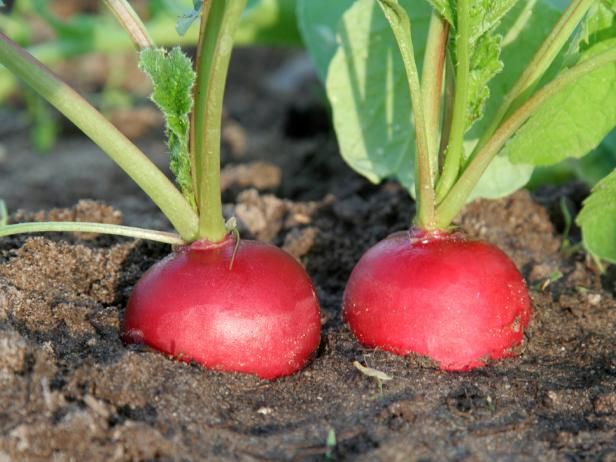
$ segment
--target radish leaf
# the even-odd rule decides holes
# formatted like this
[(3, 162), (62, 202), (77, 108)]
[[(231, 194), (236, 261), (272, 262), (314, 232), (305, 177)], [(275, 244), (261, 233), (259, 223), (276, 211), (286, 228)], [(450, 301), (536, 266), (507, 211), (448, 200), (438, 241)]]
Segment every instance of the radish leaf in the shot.
[[(414, 192), (414, 159), (415, 131), (411, 123), (411, 103), (406, 76), (398, 48), (388, 23), (374, 0), (359, 0), (344, 14), (337, 31), (339, 46), (331, 62), (326, 81), (327, 93), (333, 108), (333, 118), (342, 156), (351, 167), (371, 181), (376, 183), (387, 177), (396, 177), (408, 191)], [(404, 0), (399, 3), (408, 10), (413, 10), (413, 33), (419, 40), (414, 40), (417, 56), (421, 55), (426, 43), (418, 38), (425, 37), (431, 10), (428, 5), (410, 0)]]
[(167, 141), (170, 152), (170, 166), (182, 193), (195, 210), (196, 206), (193, 190), (191, 167), (189, 149), (189, 114), (193, 106), (192, 90), (195, 78), (191, 60), (183, 53), (178, 46), (168, 51), (161, 48), (143, 50), (140, 55), (140, 68), (149, 76), (153, 83), (152, 101), (158, 106), (165, 116)]
[(616, 202), (614, 199), (616, 196), (616, 169), (611, 174), (606, 177), (594, 187), (592, 193), (585, 201), (583, 207), (576, 220), (577, 224), (581, 227), (583, 240), (586, 249), (593, 254), (602, 258), (612, 263), (616, 263)]
[(338, 47), (337, 34), (337, 27), (345, 11), (353, 5), (354, 0), (337, 0), (333, 2), (329, 0), (298, 0), (297, 11), (299, 26), (306, 47), (315, 65), (318, 74), (322, 81), (325, 81), (329, 65)]
[[(531, 163), (535, 165), (547, 165), (556, 163), (568, 157), (580, 157), (585, 155), (598, 145), (601, 141), (616, 125), (616, 63), (612, 63), (596, 69), (560, 91), (547, 101), (541, 107), (518, 132), (505, 148), (513, 161)], [(611, 21), (607, 27), (603, 27), (606, 23), (605, 19), (597, 20), (597, 13), (605, 14), (606, 10), (593, 9), (582, 26), (584, 37), (578, 41), (579, 54), (569, 56), (569, 61), (576, 57), (574, 64), (581, 62), (598, 53), (616, 47), (616, 28)], [(612, 6), (612, 22), (616, 19), (616, 7)]]
[(470, 133), (472, 138), (477, 138), (490, 125), (491, 119), (505, 96), (513, 86), (542, 42), (546, 38), (559, 16), (559, 12), (544, 0), (519, 0), (509, 13), (503, 17), (502, 22), (497, 26), (496, 33), (502, 36), (502, 50), (500, 58), (504, 64), (504, 71), (496, 75), (489, 83), (490, 96), (484, 107), (484, 117), (474, 124)]

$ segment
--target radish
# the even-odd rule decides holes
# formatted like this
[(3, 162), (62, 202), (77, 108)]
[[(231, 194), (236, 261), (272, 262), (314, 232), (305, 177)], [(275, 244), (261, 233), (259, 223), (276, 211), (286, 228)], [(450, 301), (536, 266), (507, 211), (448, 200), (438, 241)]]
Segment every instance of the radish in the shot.
[(242, 241), (234, 257), (235, 242), (229, 237), (218, 244), (198, 241), (180, 249), (149, 269), (135, 286), (129, 300), (124, 319), (125, 340), (129, 342), (143, 342), (156, 349), (186, 361), (194, 360), (211, 369), (249, 373), (268, 379), (291, 374), (306, 365), (319, 343), (320, 333), (319, 306), (311, 282), (300, 264), (285, 252), (273, 246), (255, 241)]
[(499, 359), (514, 354), (514, 347), (522, 341), (524, 329), (530, 320), (531, 306), (526, 285), (514, 265), (501, 250), (485, 242), (469, 240), (456, 233), (432, 232), (412, 230), (390, 236), (373, 247), (364, 255), (354, 269), (345, 290), (343, 308), (344, 315), (354, 335), (366, 346), (376, 347), (402, 355), (413, 353), (431, 358), (444, 370), (465, 370), (484, 365), (489, 359)]
[(253, 374), (266, 379), (273, 379), (294, 373), (306, 365), (320, 342), (320, 307), (309, 278), (300, 264), (283, 251), (267, 244), (240, 240), (233, 218), (225, 222), (222, 212), (220, 177), (220, 147), (222, 106), (233, 36), (248, 0), (194, 2), (194, 10), (178, 21), (178, 31), (184, 32), (199, 17), (201, 24), (197, 47), (196, 74), (190, 59), (178, 48), (167, 50), (155, 47), (143, 23), (125, 0), (106, 3), (140, 49), (140, 68), (148, 74), (153, 84), (152, 99), (165, 115), (171, 169), (176, 179), (177, 189), (146, 156), (82, 98), (8, 38), (0, 33), (0, 62), (17, 74), (77, 125), (134, 179), (167, 216), (178, 234), (130, 227), (93, 223), (25, 223), (0, 227), (0, 236), (22, 232), (73, 231), (106, 233), (148, 239), (175, 245), (177, 250), (149, 270), (135, 286), (125, 311), (123, 337), (127, 343), (142, 342), (168, 355), (186, 361), (193, 360), (215, 370)]
[[(341, 153), (350, 166), (374, 182), (395, 176), (416, 199), (416, 213), (408, 233), (390, 236), (367, 251), (352, 271), (343, 298), (343, 315), (350, 329), (362, 344), (402, 355), (413, 354), (429, 358), (443, 370), (468, 370), (519, 352), (532, 311), (528, 290), (519, 272), (504, 253), (489, 243), (471, 240), (458, 232), (451, 232), (453, 220), (471, 197), (502, 197), (527, 183), (534, 166), (555, 162), (567, 156), (578, 157), (589, 151), (615, 126), (616, 113), (605, 114), (614, 77), (616, 50), (602, 34), (603, 15), (611, 21), (614, 15), (598, 3), (587, 0), (573, 0), (545, 38), (519, 74), (490, 82), (503, 68), (500, 54), (506, 43), (508, 57), (528, 54), (528, 45), (544, 33), (528, 36), (528, 15), (513, 11), (516, 2), (380, 0), (355, 0), (343, 14), (322, 20), (337, 31), (337, 46), (313, 54), (325, 65), (326, 85)], [(614, 218), (605, 208), (614, 195), (616, 178), (613, 174), (597, 186), (582, 215), (588, 227), (584, 237), (607, 258), (616, 259), (613, 241)], [(300, 0), (307, 17), (325, 16), (329, 3), (319, 0)], [(303, 32), (315, 51), (323, 41), (315, 26)], [(421, 76), (416, 61), (417, 49), (424, 49)], [(411, 28), (429, 23), (426, 37)], [(502, 95), (489, 101), (490, 92)], [(585, 34), (573, 34), (578, 26)], [(512, 18), (502, 21), (511, 9)], [(559, 55), (565, 63), (560, 71)], [(397, 47), (400, 60), (392, 53)], [(529, 165), (513, 165), (517, 160)], [(487, 117), (478, 124), (485, 110)]]

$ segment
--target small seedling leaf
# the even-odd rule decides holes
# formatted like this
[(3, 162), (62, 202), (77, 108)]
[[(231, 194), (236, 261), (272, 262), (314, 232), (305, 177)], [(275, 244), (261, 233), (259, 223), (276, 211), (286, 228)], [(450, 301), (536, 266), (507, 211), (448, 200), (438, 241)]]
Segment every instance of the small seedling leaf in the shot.
[(381, 381), (388, 381), (394, 379), (391, 376), (381, 371), (363, 365), (357, 361), (353, 362), (354, 367), (360, 371), (363, 375), (377, 379)]
[(168, 51), (161, 48), (142, 50), (140, 57), (140, 67), (152, 80), (153, 86), (152, 101), (158, 106), (165, 116), (167, 141), (170, 153), (170, 166), (182, 193), (194, 209), (196, 208), (193, 191), (191, 167), (189, 149), (189, 131), (190, 125), (189, 116), (193, 103), (192, 90), (195, 78), (191, 60), (183, 53), (178, 46)]
[(334, 429), (332, 428), (333, 429), (329, 429), (326, 440), (326, 448), (325, 457), (328, 461), (333, 459), (334, 452), (337, 442), (336, 433)]
[(4, 200), (0, 199), (0, 227), (7, 226), (8, 224), (8, 213), (7, 209), (6, 204)]

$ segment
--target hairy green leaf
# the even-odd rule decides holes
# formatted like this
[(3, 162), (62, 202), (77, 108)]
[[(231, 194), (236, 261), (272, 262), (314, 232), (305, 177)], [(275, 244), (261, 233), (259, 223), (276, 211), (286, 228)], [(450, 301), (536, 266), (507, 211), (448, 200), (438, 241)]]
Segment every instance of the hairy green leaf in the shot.
[(481, 118), (484, 106), (490, 94), (488, 83), (491, 79), (503, 69), (503, 64), (499, 59), (502, 37), (499, 35), (492, 35), (486, 33), (478, 38), (476, 44), (472, 50), (470, 62), (469, 97), (467, 109), (467, 128), (470, 128), (475, 121)]
[(193, 102), (192, 93), (195, 77), (191, 61), (178, 46), (168, 51), (161, 48), (143, 50), (140, 55), (140, 67), (152, 80), (153, 86), (152, 101), (158, 106), (165, 116), (167, 141), (170, 153), (170, 166), (182, 193), (195, 210), (196, 206), (193, 189), (189, 147), (189, 133), (190, 125), (189, 116)]
[(322, 81), (325, 81), (329, 65), (338, 48), (337, 33), (337, 27), (344, 13), (354, 4), (355, 0), (315, 0), (298, 0), (297, 11), (299, 26), (305, 45), (316, 68), (318, 74)]
[[(501, 48), (501, 37), (494, 31), (502, 19), (515, 5), (518, 0), (470, 0), (470, 34), (467, 38), (470, 44), (470, 74), (466, 115), (466, 130), (470, 129), (473, 124), (482, 117), (483, 109), (490, 94), (489, 81), (502, 70), (503, 64), (499, 59)], [(455, 16), (456, 8), (456, 0), (428, 0), (433, 6), (450, 24), (453, 30), (450, 42), (450, 48), (455, 59), (455, 42), (464, 38), (455, 33), (457, 20)]]
[(559, 12), (544, 0), (520, 0), (507, 15), (503, 17), (502, 21), (495, 31), (499, 35), (503, 37), (501, 45), (502, 49), (500, 58), (504, 64), (504, 71), (497, 74), (489, 83), (490, 96), (484, 107), (484, 117), (476, 121), (469, 134), (471, 138), (477, 138), (490, 123), (493, 116), (505, 96), (513, 86), (542, 42), (546, 38), (559, 16)]
[[(327, 93), (333, 108), (333, 119), (342, 156), (353, 169), (375, 183), (389, 177), (396, 177), (408, 191), (414, 193), (414, 167), (415, 131), (411, 122), (411, 102), (405, 73), (398, 48), (390, 27), (374, 0), (359, 0), (344, 14), (337, 31), (339, 46), (331, 62), (326, 81)], [(416, 55), (420, 56), (425, 46), (425, 39), (431, 11), (429, 5), (411, 0), (402, 0), (401, 5), (408, 11), (413, 11), (413, 32)]]
[(470, 38), (471, 44), (481, 36), (491, 31), (498, 25), (501, 20), (514, 6), (518, 0), (473, 0), (471, 7), (471, 36)]
[(616, 263), (616, 199), (616, 169), (611, 174), (606, 177), (594, 187), (592, 193), (585, 201), (583, 207), (576, 220), (577, 224), (581, 227), (583, 240), (585, 246), (589, 252), (612, 263)]

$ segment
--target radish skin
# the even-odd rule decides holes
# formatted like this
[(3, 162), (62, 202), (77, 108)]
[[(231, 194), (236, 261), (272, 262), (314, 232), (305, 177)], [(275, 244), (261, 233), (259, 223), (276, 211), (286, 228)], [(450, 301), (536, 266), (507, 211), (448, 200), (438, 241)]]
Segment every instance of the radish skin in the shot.
[(364, 345), (389, 351), (401, 355), (414, 354), (430, 358), (444, 370), (468, 370), (485, 365), (487, 361), (514, 355), (514, 349), (523, 341), (523, 329), (528, 325), (532, 310), (527, 288), (523, 279), (513, 263), (501, 250), (485, 242), (469, 240), (458, 234), (413, 230), (390, 236), (369, 249), (353, 270), (344, 295), (343, 312), (352, 332)]
[(220, 243), (197, 241), (175, 252), (148, 270), (133, 289), (125, 314), (123, 330), (125, 342), (144, 343), (160, 351), (184, 361), (195, 361), (208, 368), (224, 371), (253, 374), (266, 379), (273, 379), (294, 373), (309, 362), (320, 341), (320, 316), (318, 302), (311, 282), (301, 265), (292, 257), (278, 248), (261, 242), (242, 240), (234, 257), (235, 240), (228, 237)]

